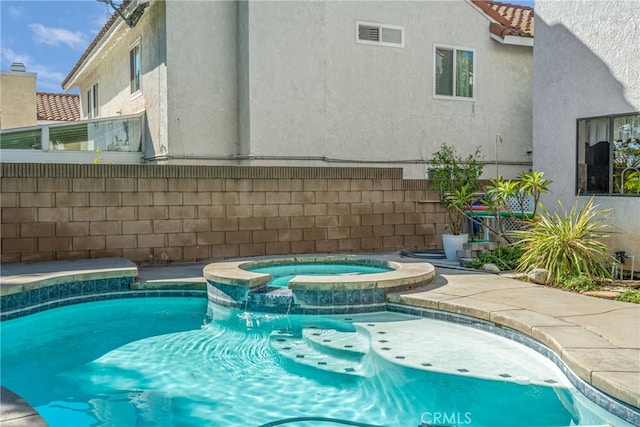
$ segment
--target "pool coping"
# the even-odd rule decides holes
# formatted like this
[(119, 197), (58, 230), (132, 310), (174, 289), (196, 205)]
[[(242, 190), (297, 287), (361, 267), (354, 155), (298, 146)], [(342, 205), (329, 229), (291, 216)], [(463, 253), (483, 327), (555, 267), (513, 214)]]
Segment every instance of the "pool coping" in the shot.
[(128, 278), (135, 279), (138, 275), (138, 269), (135, 263), (124, 258), (110, 257), (104, 258), (24, 263), (14, 263), (2, 264), (0, 271), (0, 297), (38, 289), (58, 284), (94, 280), (120, 278)]
[(417, 263), (400, 262), (358, 255), (302, 255), (290, 257), (275, 257), (267, 259), (213, 262), (204, 267), (203, 272), (204, 276), (208, 281), (231, 285), (247, 287), (252, 290), (265, 286), (272, 277), (268, 274), (250, 271), (247, 269), (274, 265), (304, 263), (321, 263), (325, 262), (334, 263), (357, 264), (392, 268), (390, 271), (366, 274), (349, 275), (333, 276), (312, 276), (300, 274), (289, 281), (289, 288), (293, 290), (311, 289), (318, 290), (334, 290), (353, 289), (357, 289), (388, 288), (420, 282), (425, 283), (431, 281), (435, 275), (435, 268), (430, 264), (425, 262)]
[(18, 426), (41, 427), (46, 427), (47, 423), (31, 405), (19, 396), (7, 388), (0, 386), (0, 425), (5, 426)]
[[(388, 295), (388, 304), (434, 310), (473, 317), (520, 332), (552, 350), (581, 380), (630, 407), (637, 412), (640, 408), (640, 305), (595, 298), (516, 280), (508, 277), (436, 265), (436, 278), (429, 284), (418, 289)], [(45, 263), (3, 264), (0, 273), (0, 295), (5, 296), (78, 279), (127, 277), (133, 279), (130, 289), (203, 289), (207, 284), (200, 275), (209, 262), (137, 268), (133, 262), (120, 258), (103, 258), (89, 260), (55, 261)], [(409, 263), (414, 261), (397, 254), (375, 254), (380, 258)], [(44, 272), (42, 264), (51, 270)], [(35, 272), (28, 274), (35, 265)]]

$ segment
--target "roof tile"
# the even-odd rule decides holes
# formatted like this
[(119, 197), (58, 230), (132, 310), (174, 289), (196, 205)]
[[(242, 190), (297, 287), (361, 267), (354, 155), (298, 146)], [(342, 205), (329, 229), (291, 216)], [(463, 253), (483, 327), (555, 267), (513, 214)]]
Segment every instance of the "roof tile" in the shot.
[(79, 95), (73, 94), (61, 94), (41, 92), (36, 92), (37, 116), (38, 120), (49, 121), (75, 121), (80, 120), (80, 104)]
[(502, 38), (508, 35), (533, 38), (534, 36), (534, 9), (526, 6), (512, 4), (492, 1), (473, 0), (474, 4), (479, 7), (488, 15), (497, 21), (497, 23), (492, 23), (489, 30), (494, 34)]

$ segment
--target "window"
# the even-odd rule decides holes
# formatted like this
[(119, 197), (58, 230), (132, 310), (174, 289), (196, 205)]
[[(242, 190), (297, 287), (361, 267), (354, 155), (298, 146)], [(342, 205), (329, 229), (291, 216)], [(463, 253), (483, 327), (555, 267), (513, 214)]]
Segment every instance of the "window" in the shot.
[(96, 81), (89, 89), (87, 92), (87, 117), (90, 119), (99, 117), (100, 112), (99, 103), (99, 85)]
[(356, 42), (366, 44), (375, 44), (385, 46), (400, 47), (404, 47), (404, 27), (400, 26), (382, 24), (360, 21), (356, 21)]
[(434, 63), (435, 67), (434, 74), (434, 97), (440, 97), (470, 99), (475, 99), (475, 77), (474, 66), (475, 50), (441, 46), (435, 46)]
[(141, 90), (141, 59), (140, 42), (133, 46), (130, 50), (130, 93), (133, 94)]
[(578, 147), (577, 188), (577, 193), (600, 194), (631, 194), (640, 195), (640, 113), (588, 118), (577, 120)]

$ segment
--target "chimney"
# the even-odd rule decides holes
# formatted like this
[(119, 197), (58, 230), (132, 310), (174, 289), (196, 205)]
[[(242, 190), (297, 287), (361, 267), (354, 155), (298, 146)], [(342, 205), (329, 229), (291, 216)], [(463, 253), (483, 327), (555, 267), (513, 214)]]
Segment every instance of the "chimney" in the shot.
[(26, 68), (24, 64), (19, 62), (13, 62), (10, 67), (10, 71), (15, 72), (26, 72)]

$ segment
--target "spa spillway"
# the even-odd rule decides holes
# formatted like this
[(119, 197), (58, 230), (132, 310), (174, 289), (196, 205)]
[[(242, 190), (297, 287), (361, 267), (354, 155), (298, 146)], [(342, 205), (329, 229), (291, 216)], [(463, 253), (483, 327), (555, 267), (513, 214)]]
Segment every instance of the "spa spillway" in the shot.
[(209, 301), (222, 306), (251, 311), (294, 314), (340, 314), (385, 311), (387, 293), (404, 291), (426, 285), (435, 277), (435, 269), (431, 264), (423, 262), (409, 262), (405, 263), (357, 256), (297, 256), (289, 257), (252, 260), (218, 262), (209, 264), (204, 269)]

